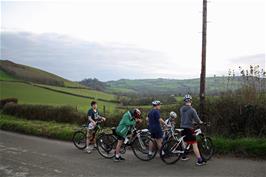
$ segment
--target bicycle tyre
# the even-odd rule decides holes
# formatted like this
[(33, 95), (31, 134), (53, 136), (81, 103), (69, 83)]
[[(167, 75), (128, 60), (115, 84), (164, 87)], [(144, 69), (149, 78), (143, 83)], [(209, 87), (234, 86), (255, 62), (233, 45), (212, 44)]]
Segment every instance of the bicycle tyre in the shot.
[[(160, 157), (163, 162), (169, 165), (174, 164), (180, 159), (181, 155), (181, 153), (177, 153), (173, 152), (173, 148), (178, 150), (182, 150), (182, 146), (181, 143), (180, 143), (175, 140), (171, 140), (169, 141), (168, 141), (163, 144), (161, 149), (160, 150)], [(169, 158), (173, 157), (172, 158), (172, 159)], [(180, 144), (177, 144), (178, 143)], [(175, 147), (176, 146), (178, 147)]]
[(96, 141), (97, 149), (98, 153), (103, 157), (109, 159), (113, 158), (115, 156), (114, 149), (115, 148), (117, 143), (117, 139), (114, 135), (110, 134), (102, 134), (100, 135), (99, 135)]
[(86, 147), (86, 134), (82, 131), (78, 131), (74, 132), (74, 133), (72, 137), (72, 141), (75, 146), (76, 147), (81, 150), (85, 149)]
[[(158, 150), (156, 144), (154, 140), (147, 136), (142, 136), (140, 137), (142, 141), (141, 143), (145, 143), (141, 145), (139, 140), (138, 137), (136, 138), (135, 139), (132, 143), (131, 148), (132, 146), (132, 150), (135, 156), (139, 159), (143, 161), (149, 161), (153, 159), (156, 155)], [(156, 147), (151, 155), (147, 155), (149, 154), (149, 143), (152, 142), (154, 147)], [(143, 149), (144, 147), (142, 146), (145, 146), (145, 149)], [(139, 154), (136, 152), (140, 152), (140, 154)], [(145, 155), (143, 156), (140, 155)]]
[(210, 160), (214, 153), (214, 146), (211, 138), (209, 137), (201, 137), (200, 142), (198, 144), (201, 155), (206, 161)]

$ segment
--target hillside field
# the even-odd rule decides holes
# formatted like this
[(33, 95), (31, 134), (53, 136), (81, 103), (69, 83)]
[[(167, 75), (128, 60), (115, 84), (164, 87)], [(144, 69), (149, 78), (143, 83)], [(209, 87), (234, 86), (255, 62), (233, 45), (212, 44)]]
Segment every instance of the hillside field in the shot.
[(73, 82), (56, 75), (42, 70), (40, 69), (24, 65), (18, 64), (8, 60), (0, 60), (0, 64), (1, 76), (2, 80), (8, 80), (12, 78), (13, 79), (42, 84), (51, 85), (61, 86), (70, 87), (79, 87), (86, 88), (86, 87), (76, 82)]
[[(17, 98), (20, 104), (31, 104), (54, 105), (70, 105), (74, 107), (77, 107), (78, 110), (85, 112), (88, 108), (92, 99), (84, 98), (79, 97), (62, 93), (60, 93), (42, 88), (28, 84), (20, 82), (19, 82), (0, 81), (0, 99), (8, 98), (12, 97), (13, 98)], [(103, 106), (105, 106), (108, 113), (112, 113), (114, 110), (117, 104), (108, 102), (98, 101), (97, 101), (99, 106), (99, 110), (103, 112)], [(101, 96), (99, 92), (97, 92), (98, 96), (101, 97), (105, 97), (105, 95)], [(111, 98), (110, 94), (108, 98)]]
[(93, 97), (97, 99), (102, 99), (110, 101), (116, 101), (116, 99), (115, 95), (95, 90), (88, 89), (84, 88), (76, 88), (62, 87), (46, 85), (40, 84), (35, 84), (42, 87), (43, 87), (52, 89), (56, 91), (61, 91), (78, 95), (84, 96)]

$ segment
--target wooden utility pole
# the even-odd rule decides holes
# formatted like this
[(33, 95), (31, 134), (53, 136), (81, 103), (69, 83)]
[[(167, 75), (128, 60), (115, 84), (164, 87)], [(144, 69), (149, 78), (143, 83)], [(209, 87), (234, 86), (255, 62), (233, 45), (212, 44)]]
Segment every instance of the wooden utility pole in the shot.
[(200, 115), (203, 120), (204, 120), (205, 101), (205, 92), (206, 74), (206, 43), (207, 25), (207, 0), (203, 0), (203, 5), (202, 22), (202, 44), (201, 67), (200, 85)]

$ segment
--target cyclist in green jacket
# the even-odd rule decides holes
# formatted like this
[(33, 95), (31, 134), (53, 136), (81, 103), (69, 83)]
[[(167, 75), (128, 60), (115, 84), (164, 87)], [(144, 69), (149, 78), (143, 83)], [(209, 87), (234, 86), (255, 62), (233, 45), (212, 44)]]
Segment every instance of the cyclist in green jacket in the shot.
[(116, 133), (118, 138), (118, 142), (116, 148), (114, 161), (126, 160), (120, 155), (120, 151), (122, 144), (127, 142), (128, 141), (126, 135), (127, 137), (128, 132), (130, 132), (133, 126), (134, 127), (138, 121), (140, 123), (142, 122), (141, 117), (141, 112), (139, 109), (135, 109), (132, 111), (127, 111), (123, 116), (117, 128), (116, 129)]

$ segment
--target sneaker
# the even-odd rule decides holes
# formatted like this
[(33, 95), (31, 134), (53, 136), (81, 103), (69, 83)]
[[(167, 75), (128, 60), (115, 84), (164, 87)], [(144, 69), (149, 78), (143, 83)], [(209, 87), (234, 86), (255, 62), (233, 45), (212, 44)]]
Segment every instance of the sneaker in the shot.
[(120, 156), (119, 159), (120, 160), (122, 161), (126, 159)]
[(119, 162), (121, 157), (114, 157), (113, 161), (114, 159), (114, 162)]
[(86, 151), (89, 155), (91, 153), (91, 149), (90, 148), (86, 148), (85, 152)]
[(190, 159), (186, 156), (182, 156), (181, 159), (182, 161), (186, 161)]
[(148, 154), (148, 159), (151, 159), (153, 155), (152, 154)]
[(201, 166), (206, 164), (206, 161), (204, 160), (200, 161), (198, 161), (197, 160), (196, 165)]

